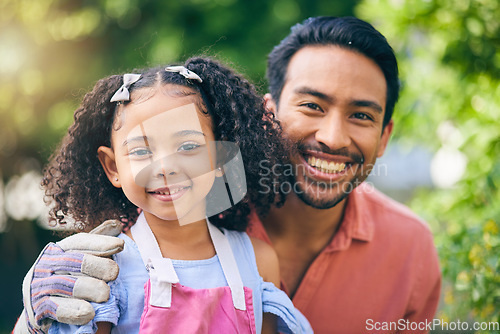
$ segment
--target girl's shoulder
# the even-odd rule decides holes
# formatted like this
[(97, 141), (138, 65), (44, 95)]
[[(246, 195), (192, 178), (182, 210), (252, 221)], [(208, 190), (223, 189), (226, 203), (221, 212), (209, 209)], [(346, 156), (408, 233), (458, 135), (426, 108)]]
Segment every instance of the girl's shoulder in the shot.
[(139, 272), (147, 275), (147, 272), (145, 268), (137, 245), (129, 236), (124, 233), (122, 233), (117, 237), (125, 241), (124, 248), (120, 253), (113, 255), (113, 260), (119, 265), (120, 269), (120, 274), (124, 275), (122, 274), (133, 272)]
[(252, 237), (250, 237), (254, 250), (256, 261), (257, 267), (260, 275), (264, 281), (274, 283), (278, 288), (280, 285), (280, 281), (279, 262), (277, 254), (273, 247), (266, 242), (262, 240)]
[(279, 286), (279, 264), (277, 255), (273, 247), (262, 240), (248, 236), (246, 232), (242, 232), (227, 230), (223, 229), (225, 235), (227, 236), (237, 262), (240, 264), (245, 261), (251, 266), (258, 275), (262, 277), (264, 281), (272, 282), (277, 286)]

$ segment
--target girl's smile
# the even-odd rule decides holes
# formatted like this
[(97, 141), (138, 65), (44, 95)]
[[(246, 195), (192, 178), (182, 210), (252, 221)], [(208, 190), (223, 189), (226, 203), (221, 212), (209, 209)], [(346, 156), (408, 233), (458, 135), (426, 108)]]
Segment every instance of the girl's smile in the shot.
[(147, 190), (148, 193), (155, 198), (161, 201), (167, 202), (176, 200), (183, 196), (191, 187), (189, 186), (174, 186), (176, 185), (169, 187), (165, 187), (153, 190)]

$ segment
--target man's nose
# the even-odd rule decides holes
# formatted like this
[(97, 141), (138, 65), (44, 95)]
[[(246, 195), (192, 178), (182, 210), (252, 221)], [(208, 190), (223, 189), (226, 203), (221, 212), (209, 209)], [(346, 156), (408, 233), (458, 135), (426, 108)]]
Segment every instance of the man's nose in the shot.
[(327, 116), (320, 120), (315, 136), (316, 141), (325, 145), (332, 150), (340, 149), (347, 147), (351, 144), (351, 138), (348, 130), (348, 126), (347, 121), (342, 113), (338, 112), (330, 112)]

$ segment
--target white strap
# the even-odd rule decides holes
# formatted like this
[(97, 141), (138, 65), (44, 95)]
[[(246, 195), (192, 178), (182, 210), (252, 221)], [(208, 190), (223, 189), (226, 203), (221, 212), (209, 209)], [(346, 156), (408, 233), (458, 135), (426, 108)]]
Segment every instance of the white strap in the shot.
[(179, 283), (179, 280), (177, 276), (171, 259), (169, 258), (151, 258), (148, 263), (150, 270), (150, 277), (158, 281), (172, 283)]
[(144, 264), (149, 273), (151, 286), (150, 299), (150, 304), (154, 306), (163, 307), (170, 307), (172, 295), (172, 284), (178, 283), (179, 280), (172, 263), (171, 259), (163, 257), (157, 241), (147, 222), (143, 213), (141, 213), (136, 222), (131, 228), (132, 236), (138, 248)]
[(144, 264), (148, 269), (149, 258), (163, 258), (162, 254), (156, 239), (147, 222), (145, 218), (144, 213), (141, 213), (138, 218), (135, 224), (131, 228), (131, 233), (135, 242), (137, 245)]
[[(171, 259), (165, 258), (160, 259), (156, 258), (150, 260), (150, 289), (151, 287), (149, 301), (150, 305), (155, 306), (168, 308), (171, 307), (172, 299), (172, 281), (178, 281), (175, 271), (172, 264)], [(173, 273), (174, 277), (169, 273)]]
[(241, 310), (246, 310), (245, 298), (243, 285), (236, 261), (233, 254), (231, 247), (227, 238), (219, 229), (210, 223), (207, 218), (209, 231), (217, 254), (223, 271), (231, 291), (234, 308)]
[[(147, 222), (143, 213), (141, 213), (136, 222), (131, 228), (131, 232), (134, 240), (137, 245), (143, 261), (150, 275), (151, 281), (151, 292), (150, 301), (151, 305), (165, 307), (170, 307), (171, 303), (171, 285), (179, 282), (179, 280), (172, 263), (171, 259), (163, 257), (157, 241)], [(231, 291), (234, 307), (240, 310), (246, 310), (246, 306), (243, 285), (236, 261), (227, 237), (217, 228), (213, 225), (207, 219), (208, 229), (222, 268), (222, 269)]]

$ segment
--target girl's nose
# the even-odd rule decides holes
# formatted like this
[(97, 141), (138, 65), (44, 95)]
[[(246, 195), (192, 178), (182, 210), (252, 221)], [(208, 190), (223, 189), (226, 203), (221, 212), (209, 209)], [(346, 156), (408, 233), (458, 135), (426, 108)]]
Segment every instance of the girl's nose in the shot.
[(153, 168), (153, 177), (160, 178), (166, 178), (166, 177), (175, 175), (179, 173), (177, 161), (176, 156), (175, 154), (168, 156), (157, 161), (153, 162), (154, 167)]
[(152, 161), (151, 163), (143, 168), (137, 173), (135, 177), (135, 181), (138, 185), (146, 187), (153, 187), (166, 186), (168, 185), (168, 181), (172, 182), (172, 178), (180, 174), (180, 168), (175, 155), (167, 157), (161, 159)]

